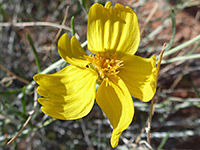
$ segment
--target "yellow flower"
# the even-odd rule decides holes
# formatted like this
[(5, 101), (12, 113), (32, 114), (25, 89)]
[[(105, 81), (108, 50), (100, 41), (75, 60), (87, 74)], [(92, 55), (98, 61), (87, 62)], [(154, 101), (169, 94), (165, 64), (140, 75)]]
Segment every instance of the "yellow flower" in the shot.
[[(88, 49), (96, 55), (87, 55), (74, 35), (70, 41), (66, 33), (59, 39), (58, 46), (59, 55), (71, 65), (66, 67), (57, 73), (48, 75), (44, 74), (38, 74), (34, 76), (34, 80), (39, 84), (37, 91), (42, 97), (38, 99), (38, 100), (42, 106), (41, 108), (44, 113), (54, 118), (65, 120), (72, 120), (81, 118), (87, 115), (91, 110), (94, 104), (95, 98), (97, 103), (106, 115), (110, 122), (113, 128), (111, 143), (112, 147), (116, 147), (118, 144), (119, 138), (121, 134), (131, 123), (134, 115), (134, 108), (132, 98), (132, 96), (137, 98), (145, 102), (151, 100), (155, 93), (156, 89), (156, 81), (157, 75), (156, 60), (155, 56), (148, 59), (133, 55), (137, 52), (140, 39), (140, 35), (138, 22), (136, 14), (131, 8), (122, 6), (121, 4), (116, 4), (113, 9), (111, 2), (107, 2), (104, 8), (101, 4), (95, 4), (89, 9), (87, 38), (88, 42)], [(100, 85), (96, 93), (96, 84)]]

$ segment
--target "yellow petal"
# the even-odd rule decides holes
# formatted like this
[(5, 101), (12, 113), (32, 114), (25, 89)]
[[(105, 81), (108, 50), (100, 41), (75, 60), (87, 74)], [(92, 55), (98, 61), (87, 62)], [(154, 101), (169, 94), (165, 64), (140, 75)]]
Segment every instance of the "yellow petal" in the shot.
[(132, 96), (137, 98), (145, 102), (146, 102), (150, 101), (153, 97), (155, 93), (156, 89), (157, 75), (156, 63), (156, 59), (154, 55), (150, 58), (148, 58), (148, 59), (137, 56), (126, 56), (122, 58), (123, 62), (124, 65), (119, 69), (119, 74), (118, 74), (124, 82), (128, 88)]
[(68, 120), (78, 119), (83, 117), (87, 115), (90, 111), (93, 106), (95, 98), (95, 94), (97, 74), (93, 70), (89, 69), (90, 68), (86, 69), (79, 68), (75, 66), (70, 65), (61, 70), (61, 71), (54, 74), (38, 74), (34, 76), (34, 80), (40, 85), (37, 90), (38, 94), (40, 95), (44, 97), (45, 98), (39, 98), (38, 100), (42, 106), (42, 111), (46, 114), (52, 117), (57, 119)]
[(126, 86), (122, 80), (119, 78), (113, 77), (111, 78), (110, 79), (110, 85), (106, 85), (106, 81), (104, 80), (97, 91), (96, 100), (98, 104), (106, 115), (110, 121), (113, 127), (113, 131), (111, 139), (111, 143), (112, 147), (116, 147), (118, 144), (119, 138), (122, 132), (129, 126), (132, 121), (132, 120), (134, 113), (134, 108), (132, 98)]
[(109, 51), (115, 51), (119, 52), (120, 57), (124, 55), (125, 54), (134, 55), (137, 50), (139, 45), (140, 39), (140, 35), (138, 22), (137, 17), (135, 13), (132, 9), (128, 7), (124, 7), (124, 6), (120, 4), (116, 4), (113, 10), (112, 3), (110, 1), (106, 4), (105, 8), (101, 5), (99, 4), (95, 4), (90, 8), (88, 20), (88, 30), (87, 34), (88, 44), (88, 49), (94, 53), (103, 52), (106, 50)]
[(58, 42), (58, 51), (61, 57), (69, 63), (77, 66), (84, 67), (89, 63), (85, 58), (86, 57), (83, 57), (87, 55), (83, 48), (81, 46), (79, 42), (74, 35), (71, 39), (71, 41), (69, 41), (69, 38), (67, 34), (66, 33), (62, 35)]

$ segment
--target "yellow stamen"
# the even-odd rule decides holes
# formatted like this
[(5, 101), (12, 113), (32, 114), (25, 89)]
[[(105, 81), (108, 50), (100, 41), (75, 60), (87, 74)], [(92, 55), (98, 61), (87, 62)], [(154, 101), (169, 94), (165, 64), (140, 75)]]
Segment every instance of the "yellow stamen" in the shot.
[[(97, 56), (93, 56), (91, 55), (87, 56), (87, 60), (90, 62), (93, 67), (91, 68), (93, 68), (98, 72), (99, 76), (100, 79), (98, 79), (98, 83), (104, 79), (104, 78), (108, 78), (109, 76), (114, 75), (114, 76), (118, 74), (119, 72), (118, 68), (119, 69), (122, 65), (123, 67), (123, 61), (117, 59), (117, 54), (115, 53), (111, 53), (106, 52), (102, 53), (99, 53), (95, 55)], [(109, 83), (108, 84), (109, 86)]]

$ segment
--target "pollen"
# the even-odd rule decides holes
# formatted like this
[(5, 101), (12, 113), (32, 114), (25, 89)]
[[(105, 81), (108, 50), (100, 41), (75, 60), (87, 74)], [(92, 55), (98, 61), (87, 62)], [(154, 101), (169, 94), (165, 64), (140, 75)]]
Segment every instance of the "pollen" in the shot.
[(122, 65), (123, 67), (123, 61), (122, 61), (118, 59), (117, 58), (117, 53), (113, 53), (105, 52), (103, 53), (99, 53), (94, 56), (91, 55), (87, 56), (87, 60), (92, 64), (90, 64), (91, 68), (95, 69), (98, 72), (100, 80), (104, 80), (102, 79), (107, 78), (110, 76), (117, 75), (119, 73), (119, 69)]

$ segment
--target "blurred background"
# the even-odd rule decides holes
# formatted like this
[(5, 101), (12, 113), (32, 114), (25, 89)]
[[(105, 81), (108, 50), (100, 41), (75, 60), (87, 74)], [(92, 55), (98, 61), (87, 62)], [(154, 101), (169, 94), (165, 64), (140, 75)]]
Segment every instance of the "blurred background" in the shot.
[[(112, 129), (96, 103), (91, 112), (87, 116), (82, 119), (71, 121), (54, 120), (40, 111), (40, 104), (37, 103), (37, 95), (35, 91), (36, 86), (32, 78), (40, 69), (45, 73), (52, 73), (57, 71), (64, 67), (67, 63), (61, 60), (57, 50), (57, 43), (58, 39), (63, 33), (67, 32), (70, 37), (72, 36), (72, 28), (75, 28), (75, 33), (81, 44), (86, 41), (87, 23), (87, 13), (90, 6), (96, 2), (105, 5), (106, 0), (59, 0), (55, 1), (43, 0), (0, 0), (0, 99), (0, 150), (111, 150), (110, 141)], [(133, 122), (130, 126), (122, 135), (120, 139), (119, 145), (116, 150), (168, 149), (172, 150), (181, 149), (188, 149), (195, 150), (200, 149), (200, 38), (200, 0), (112, 0), (113, 4), (120, 3), (126, 6), (133, 8), (137, 14), (141, 32), (141, 43), (136, 55), (139, 55), (146, 58), (150, 57), (154, 54), (158, 57), (162, 49), (163, 44), (167, 42), (167, 46), (162, 63), (158, 83), (158, 89), (154, 101), (153, 109), (151, 109), (151, 102), (145, 103), (139, 100), (133, 98), (135, 109), (135, 114)], [(149, 118), (150, 110), (153, 110), (154, 114), (152, 118), (151, 131), (151, 144), (147, 139), (147, 134), (148, 130), (147, 125), (151, 117)], [(10, 145), (5, 144), (20, 132), (19, 136)], [(74, 16), (74, 26), (70, 24), (72, 16)]]

